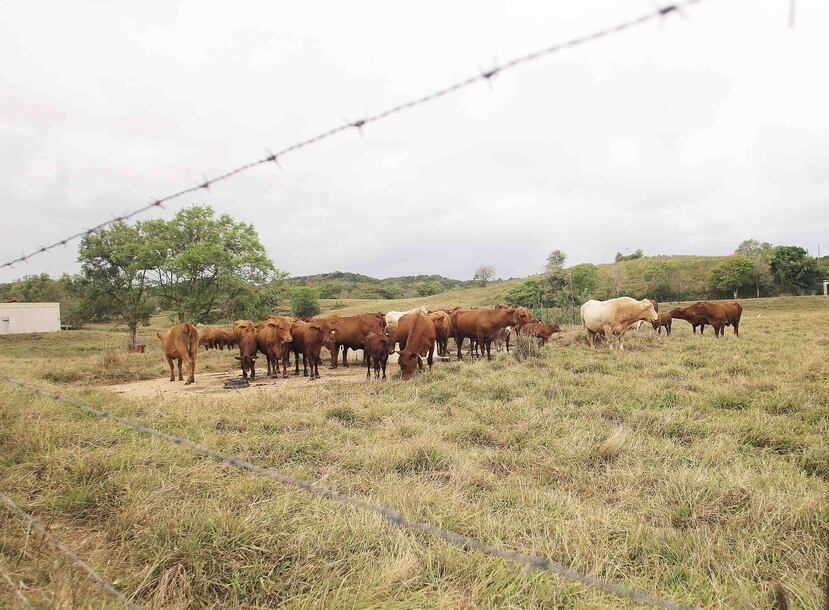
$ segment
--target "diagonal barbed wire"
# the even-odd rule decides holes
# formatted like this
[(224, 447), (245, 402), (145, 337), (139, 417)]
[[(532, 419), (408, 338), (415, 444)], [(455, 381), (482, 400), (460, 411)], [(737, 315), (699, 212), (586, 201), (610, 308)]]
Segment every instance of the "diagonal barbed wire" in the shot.
[(705, 0), (686, 0), (658, 7), (649, 12), (628, 20), (516, 57), (482, 72), (375, 114), (351, 121), (285, 147), (274, 153), (269, 151), (267, 156), (247, 163), (211, 178), (205, 176), (199, 184), (150, 201), (150, 203), (59, 240), (47, 246), (43, 246), (0, 265), (0, 269), (27, 261), (33, 257), (95, 232), (109, 225), (125, 221), (154, 208), (162, 208), (167, 202), (201, 190), (209, 190), (212, 185), (259, 166), (273, 163), (279, 166), (279, 159), (285, 155), (318, 143), (348, 130), (355, 129), (361, 132), (365, 126), (469, 87), (481, 81), (488, 81), (503, 72), (561, 51), (613, 35), (661, 18), (687, 7), (700, 3)]
[(1, 564), (0, 566), (0, 575), (6, 582), (9, 586), (14, 594), (20, 605), (28, 610), (34, 610), (31, 604), (14, 581), (11, 576)]
[(70, 562), (88, 574), (98, 585), (102, 589), (115, 597), (131, 610), (142, 610), (142, 606), (130, 600), (109, 581), (101, 576), (76, 554), (51, 533), (33, 516), (25, 511), (19, 506), (5, 493), (0, 492), (0, 502), (4, 503), (10, 510), (28, 522), (31, 527), (38, 531), (56, 548), (69, 558)]
[(8, 376), (2, 376), (3, 380), (20, 388), (71, 406), (85, 413), (103, 419), (111, 420), (178, 446), (183, 446), (236, 467), (299, 489), (376, 514), (386, 521), (403, 528), (427, 533), (468, 550), (475, 550), (510, 561), (523, 564), (535, 569), (555, 574), (614, 595), (627, 598), (641, 604), (650, 605), (668, 610), (693, 610), (693, 606), (654, 596), (649, 593), (587, 574), (540, 556), (526, 554), (485, 543), (470, 537), (425, 522), (413, 520), (392, 509), (285, 474), (270, 468), (257, 465), (238, 457), (195, 442), (186, 437), (166, 433), (125, 417), (92, 407), (74, 399), (33, 386)]

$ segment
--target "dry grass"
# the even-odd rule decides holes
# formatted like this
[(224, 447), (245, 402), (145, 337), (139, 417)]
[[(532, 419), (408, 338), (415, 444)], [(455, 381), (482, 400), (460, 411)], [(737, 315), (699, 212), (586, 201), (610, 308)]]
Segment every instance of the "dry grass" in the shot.
[[(104, 356), (138, 376), (164, 376), (166, 367), (148, 333), (148, 354), (101, 354), (123, 337), (100, 329), (36, 338), (0, 338), (0, 371), (63, 390), (88, 402), (293, 474), (388, 505), (409, 515), (483, 540), (546, 556), (584, 571), (705, 608), (768, 607), (775, 581), (781, 582), (793, 607), (818, 609), (829, 531), (829, 359), (828, 300), (808, 298), (746, 301), (741, 337), (692, 336), (688, 325), (678, 320), (669, 339), (644, 329), (628, 337), (626, 354), (587, 349), (578, 329), (569, 326), (536, 354), (521, 361), (502, 352), (493, 362), (437, 363), (432, 374), (417, 375), (413, 381), (365, 382), (361, 375), (352, 382), (287, 386), (278, 394), (258, 388), (222, 397), (129, 400), (100, 387), (122, 374), (100, 370)], [(376, 517), (254, 477), (107, 422), (92, 420), (58, 404), (0, 384), (0, 489), (43, 518), (57, 534), (100, 571), (151, 608), (362, 607), (619, 607), (625, 602), (566, 581), (386, 525)], [(83, 577), (72, 572), (14, 516), (0, 510), (0, 561), (40, 607), (98, 608), (116, 605)], [(223, 367), (227, 353), (201, 353), (198, 370)], [(0, 586), (0, 608), (13, 604), (11, 593)], [(72, 384), (53, 384), (57, 370)]]

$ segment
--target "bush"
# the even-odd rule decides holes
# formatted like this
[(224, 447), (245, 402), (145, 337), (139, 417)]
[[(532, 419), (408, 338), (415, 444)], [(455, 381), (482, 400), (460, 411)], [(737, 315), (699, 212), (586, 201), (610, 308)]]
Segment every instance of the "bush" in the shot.
[(292, 312), (296, 317), (303, 317), (313, 316), (320, 313), (319, 295), (319, 291), (313, 287), (305, 286), (295, 288), (292, 292), (291, 297)]

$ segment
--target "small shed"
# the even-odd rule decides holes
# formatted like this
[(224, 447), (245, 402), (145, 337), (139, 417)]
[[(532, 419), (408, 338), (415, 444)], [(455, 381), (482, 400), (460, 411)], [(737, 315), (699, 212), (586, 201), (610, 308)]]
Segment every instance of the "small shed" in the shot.
[(0, 335), (26, 333), (59, 331), (61, 328), (59, 303), (20, 303), (11, 302), (7, 303), (0, 303)]

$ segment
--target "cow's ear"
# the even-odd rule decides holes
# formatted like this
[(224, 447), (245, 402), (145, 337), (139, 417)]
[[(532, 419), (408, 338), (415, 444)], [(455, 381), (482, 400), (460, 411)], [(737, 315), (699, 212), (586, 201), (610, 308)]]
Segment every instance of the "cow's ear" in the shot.
[(253, 361), (255, 361), (257, 358), (258, 357), (254, 355), (251, 359)]
[(162, 336), (160, 332), (156, 332), (157, 337), (158, 339), (162, 339)]
[(268, 322), (267, 325), (268, 326), (273, 328), (277, 328), (277, 326), (276, 324), (272, 322)]
[(235, 356), (236, 361), (237, 360), (241, 360), (241, 357), (239, 356)]
[(316, 324), (310, 324), (309, 327), (310, 329), (317, 330), (321, 330), (321, 329), (320, 325)]

